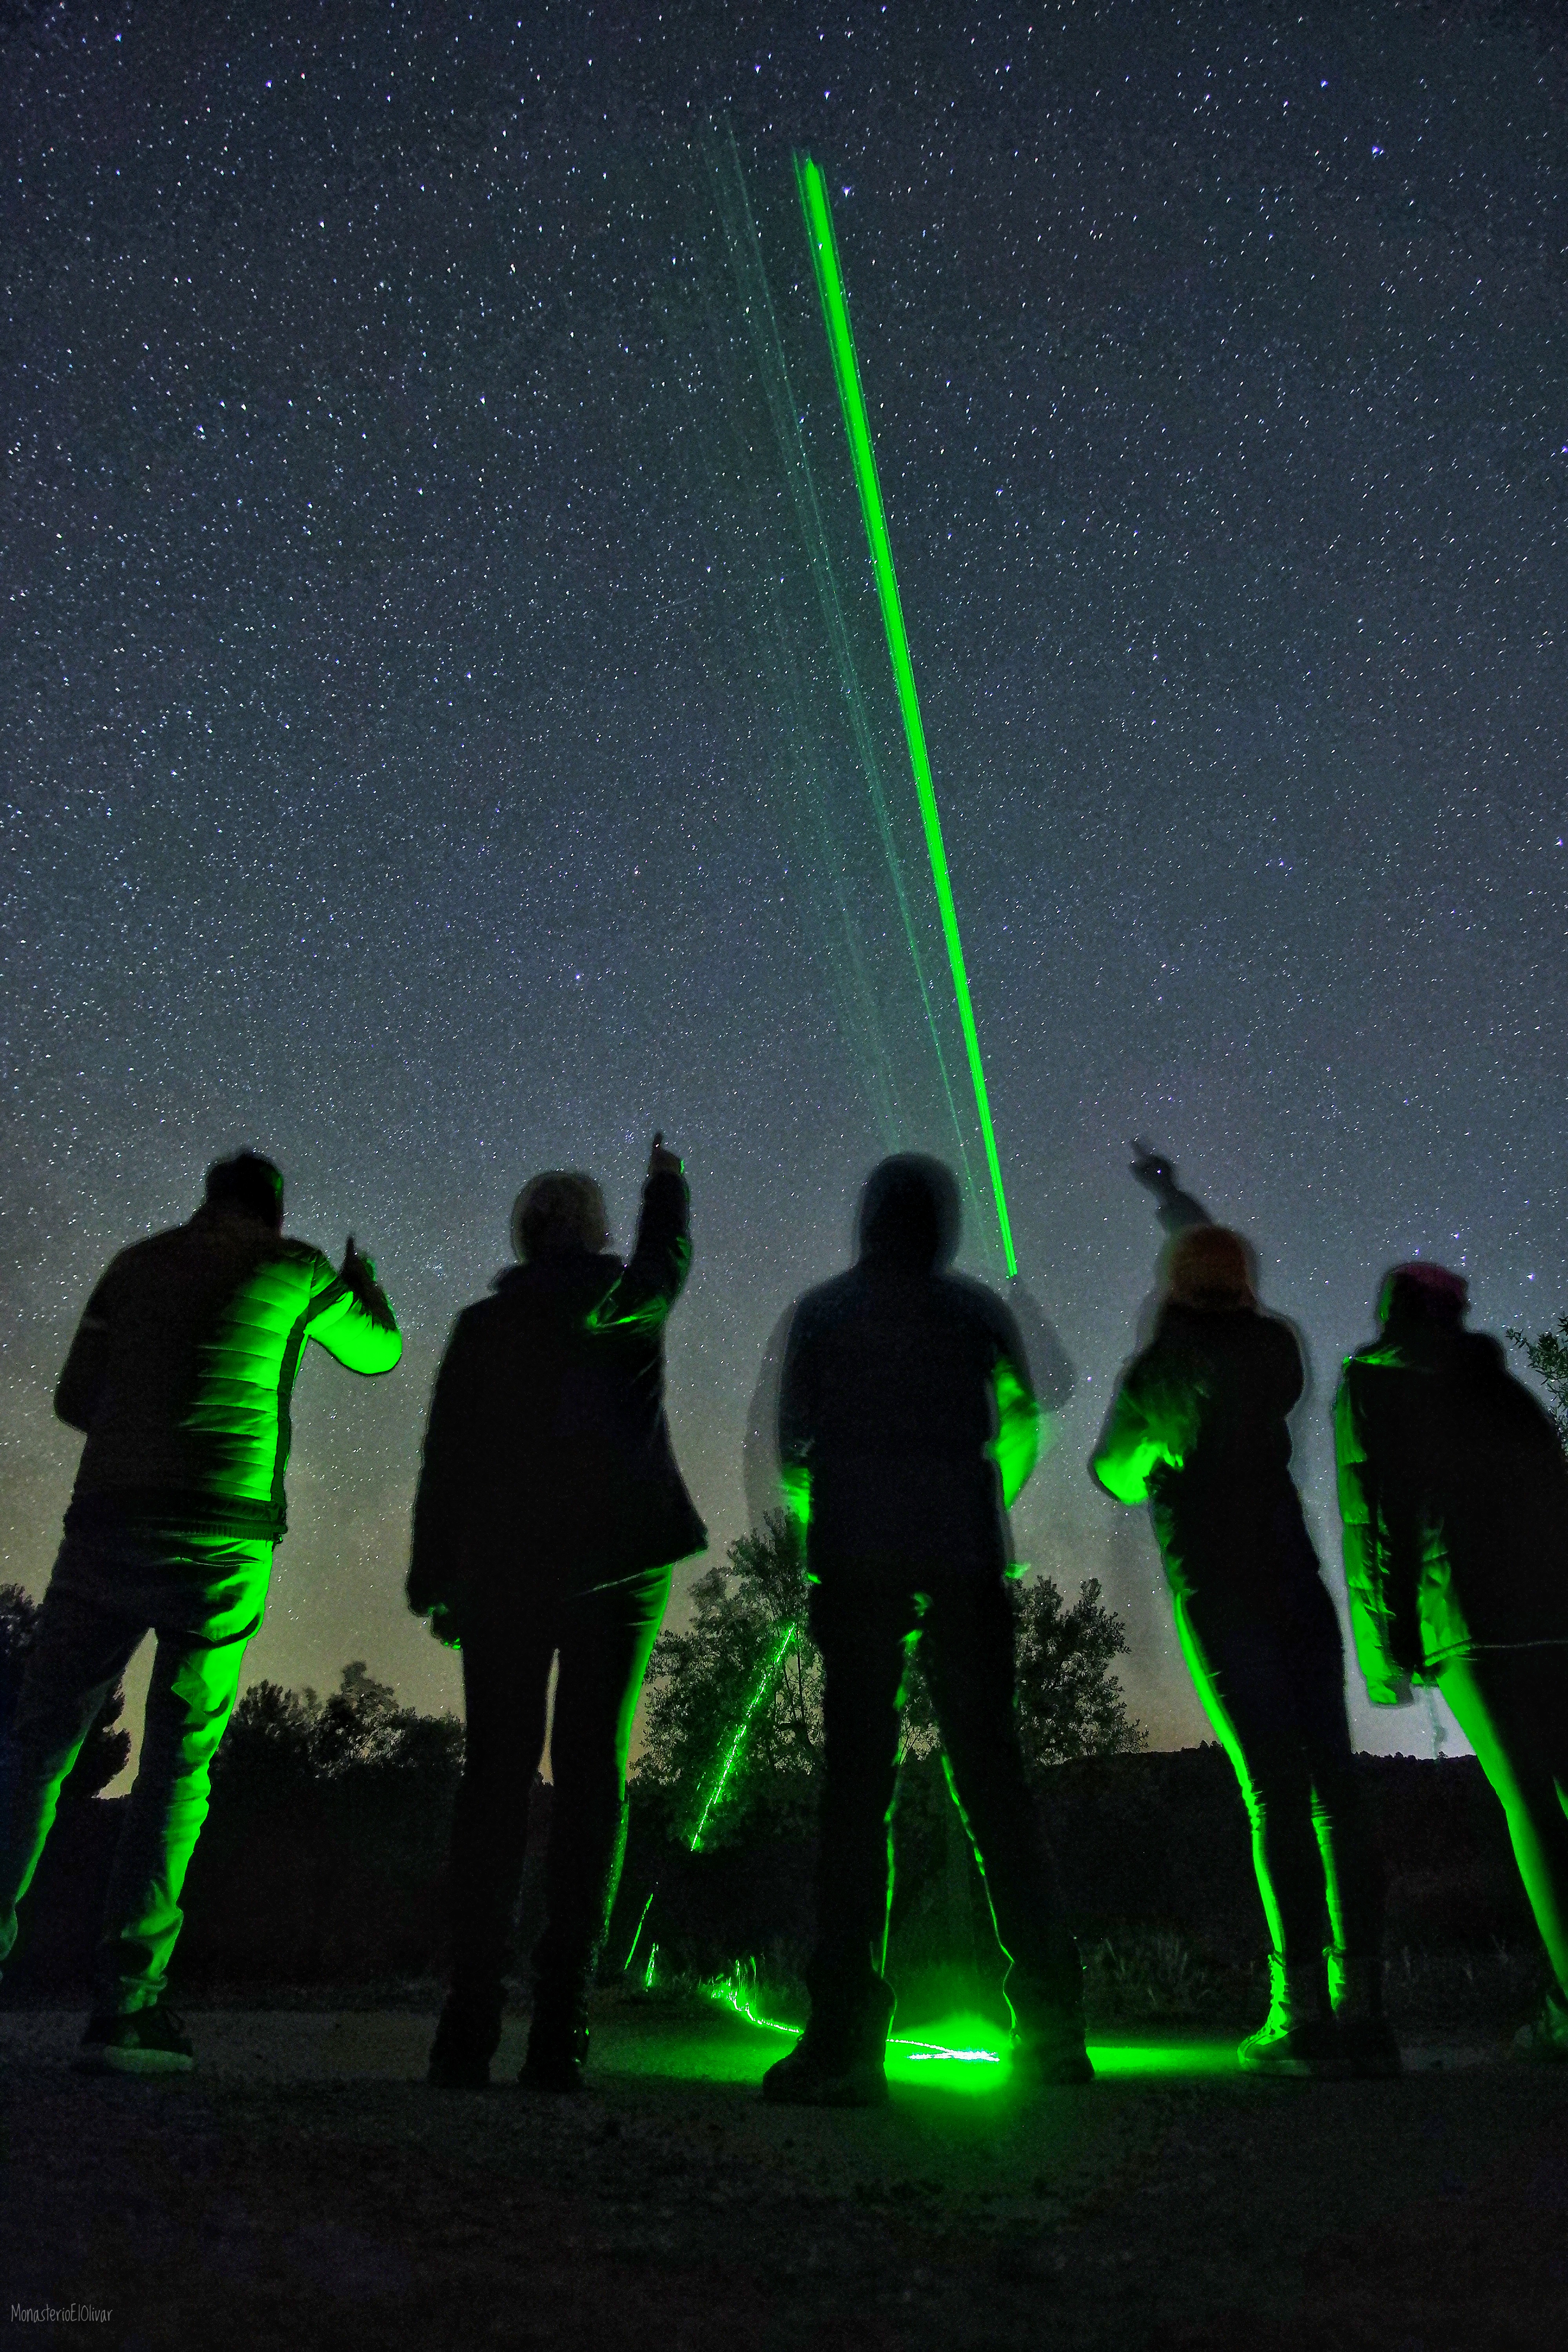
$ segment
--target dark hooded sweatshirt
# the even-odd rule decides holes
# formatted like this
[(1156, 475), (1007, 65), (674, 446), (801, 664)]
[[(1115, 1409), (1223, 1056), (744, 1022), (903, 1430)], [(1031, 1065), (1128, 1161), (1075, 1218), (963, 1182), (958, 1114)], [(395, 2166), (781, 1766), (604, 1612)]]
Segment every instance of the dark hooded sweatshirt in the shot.
[(585, 1252), (536, 1258), (499, 1276), (492, 1295), (459, 1316), (435, 1385), (416, 1504), (408, 1599), (416, 1612), (445, 1607), (461, 1622), (466, 1607), (530, 1591), (584, 1591), (692, 1555), (708, 1540), (674, 1459), (664, 1404), (663, 1327), (690, 1262), (687, 1186), (680, 1175), (661, 1171), (646, 1182), (636, 1249), (629, 1263)]
[[(1011, 1559), (1005, 1507), (1033, 1464), (1039, 1422), (1027, 1359), (1016, 1322), (1005, 1304), (977, 1282), (951, 1273), (922, 1270), (886, 1253), (870, 1256), (802, 1297), (791, 1326), (781, 1385), (779, 1429), (781, 1461), (810, 1476), (807, 1569), (818, 1578), (837, 1561), (880, 1559), (1000, 1575)], [(1016, 1465), (1005, 1493), (1000, 1460)]]
[(1147, 1499), (1171, 1589), (1217, 1621), (1242, 1622), (1270, 1614), (1301, 1580), (1319, 1572), (1289, 1470), (1292, 1445), (1287, 1418), (1303, 1392), (1304, 1374), (1300, 1345), (1288, 1321), (1252, 1308), (1202, 1309), (1172, 1302), (1161, 1311), (1154, 1339), (1124, 1372), (1090, 1464), (1097, 1480), (1117, 1499), (1131, 1505)]
[(1532, 1395), (1508, 1373), (1501, 1348), (1492, 1337), (1426, 1322), (1388, 1331), (1347, 1360), (1336, 1402), (1336, 1446), (1347, 1583), (1359, 1659), (1373, 1699), (1391, 1697), (1406, 1676), (1433, 1679), (1447, 1660), (1474, 1650), (1568, 1643), (1568, 1463), (1551, 1420)]

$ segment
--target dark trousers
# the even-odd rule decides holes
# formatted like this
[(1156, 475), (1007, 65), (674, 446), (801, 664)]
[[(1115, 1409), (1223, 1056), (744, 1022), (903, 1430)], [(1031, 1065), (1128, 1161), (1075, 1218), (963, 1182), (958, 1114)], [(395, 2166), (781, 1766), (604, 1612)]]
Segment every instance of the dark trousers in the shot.
[(568, 1996), (587, 1984), (606, 1931), (624, 1853), (628, 1751), (637, 1699), (668, 1597), (671, 1571), (666, 1566), (637, 1579), (583, 1595), (530, 1594), (465, 1619), (462, 1649), (467, 1729), (464, 1773), (456, 1801), (452, 1843), (453, 1998), (461, 2007), (499, 2011), (526, 1849), (529, 1801), (545, 1742), (548, 1688), (552, 1663), (560, 1659), (551, 1742), (553, 1801), (546, 1867), (547, 1928), (533, 1956), (536, 1986), (549, 1994)]
[(891, 1842), (906, 1663), (916, 1643), (941, 1730), (950, 1780), (979, 1860), (1001, 1946), (1010, 1964), (1009, 1992), (1018, 2019), (1081, 2007), (1081, 1969), (1075, 1943), (1063, 1922), (1055, 1863), (1028, 1786), (1016, 1728), (1014, 1614), (1006, 1587), (997, 1575), (933, 1574), (836, 1563), (813, 1591), (810, 1622), (824, 1663), (825, 1782), (820, 1825), (817, 1943), (807, 1974), (816, 2015), (851, 2021), (885, 2000), (883, 1979), (892, 1872)]
[(1175, 1599), (1176, 1627), (1201, 1699), (1236, 1771), (1251, 1824), (1255, 1869), (1274, 1950), (1290, 1964), (1316, 1959), (1322, 1948), (1325, 1905), (1336, 1948), (1351, 1956), (1375, 1957), (1382, 1945), (1384, 1876), (1370, 1841), (1354, 1763), (1345, 1701), (1342, 1639), (1327, 1589), (1316, 1576), (1305, 1579), (1268, 1615), (1238, 1621), (1232, 1608), (1218, 1610), (1198, 1599)]
[(1438, 1684), (1505, 1811), (1516, 1861), (1559, 1986), (1568, 1994), (1568, 1645), (1548, 1644), (1528, 1649), (1482, 1650), (1448, 1661), (1439, 1670)]

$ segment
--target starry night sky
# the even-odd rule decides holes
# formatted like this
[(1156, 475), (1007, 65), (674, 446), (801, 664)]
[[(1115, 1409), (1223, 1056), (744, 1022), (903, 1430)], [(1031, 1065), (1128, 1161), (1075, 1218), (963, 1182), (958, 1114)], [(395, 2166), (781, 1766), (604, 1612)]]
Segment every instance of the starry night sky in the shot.
[[(112, 1250), (190, 1212), (209, 1159), (249, 1142), (285, 1166), (290, 1231), (373, 1251), (407, 1335), (403, 1368), (374, 1385), (309, 1360), (298, 1388), (289, 1533), (248, 1672), (323, 1687), (357, 1656), (422, 1706), (457, 1702), (457, 1668), (402, 1611), (406, 1518), (428, 1386), (452, 1316), (501, 1265), (511, 1194), (542, 1164), (598, 1171), (625, 1244), (654, 1126), (687, 1155), (699, 1257), (669, 1341), (676, 1444), (718, 1545), (742, 1528), (739, 1444), (765, 1336), (791, 1295), (844, 1261), (857, 1185), (886, 1139), (825, 908), (848, 893), (916, 1140), (942, 1146), (912, 975), (891, 917), (713, 206), (714, 122), (733, 127), (890, 798), (912, 803), (789, 165), (800, 145), (828, 173), (1023, 1266), (1079, 1367), (1079, 1392), (1018, 1520), (1023, 1550), (1068, 1587), (1099, 1574), (1135, 1637), (1128, 1685), (1158, 1742), (1195, 1737), (1145, 1526), (1096, 1498), (1082, 1464), (1149, 1281), (1158, 1233), (1125, 1148), (1142, 1134), (1260, 1248), (1268, 1297), (1303, 1325), (1317, 1370), (1298, 1459), (1338, 1584), (1326, 1411), (1339, 1356), (1366, 1335), (1378, 1271), (1419, 1250), (1468, 1272), (1480, 1326), (1542, 1328), (1568, 1306), (1563, 1125), (1568, 798), (1568, 38), (1557, 10), (1430, 5), (746, 6), (234, 5), (0, 5), (0, 551), (5, 985), (0, 1575), (43, 1589), (78, 1450), (48, 1403), (76, 1315)], [(1430, 1721), (1359, 1712), (1364, 1738), (1429, 1753)]]

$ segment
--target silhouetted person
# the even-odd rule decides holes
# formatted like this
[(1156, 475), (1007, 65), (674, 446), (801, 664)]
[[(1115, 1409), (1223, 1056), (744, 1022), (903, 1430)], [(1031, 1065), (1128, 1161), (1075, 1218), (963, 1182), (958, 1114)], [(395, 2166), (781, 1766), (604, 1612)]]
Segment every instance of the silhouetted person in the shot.
[(462, 1648), (468, 1742), (452, 1843), (453, 1957), (450, 1989), (432, 2049), (428, 2079), (441, 2088), (484, 2084), (499, 2039), (512, 1927), (525, 1853), (529, 1798), (544, 1748), (549, 1675), (560, 1656), (551, 1747), (554, 1793), (546, 1870), (547, 1927), (533, 1956), (534, 2003), (524, 2083), (555, 2092), (580, 2087), (588, 2043), (588, 1993), (615, 1895), (625, 1843), (626, 1769), (635, 1707), (669, 1594), (672, 1563), (704, 1549), (707, 1538), (675, 1464), (664, 1408), (663, 1326), (689, 1267), (689, 1196), (679, 1160), (654, 1137), (635, 1251), (626, 1265), (610, 1254), (604, 1201), (592, 1177), (563, 1171), (535, 1176), (514, 1204), (511, 1236), (521, 1265), (498, 1276), (492, 1295), (460, 1315), (437, 1378), (415, 1510), (409, 1604)]
[(1027, 1478), (1037, 1455), (1038, 1414), (1026, 1352), (1012, 1312), (984, 1286), (948, 1271), (960, 1237), (959, 1195), (949, 1171), (935, 1160), (903, 1154), (874, 1169), (861, 1198), (857, 1265), (802, 1297), (791, 1326), (781, 1385), (779, 1427), (784, 1478), (805, 1523), (811, 1628), (824, 1663), (825, 1782), (819, 1839), (817, 1943), (807, 1971), (812, 2017), (797, 2047), (764, 2078), (769, 2099), (800, 2104), (868, 2105), (886, 2099), (884, 2052), (894, 2003), (884, 1971), (905, 1659), (917, 1640), (955, 1795), (979, 1854), (1001, 1944), (1009, 1960), (1016, 2071), (1037, 2083), (1090, 2079), (1083, 2037), (1081, 1964), (1061, 1916), (1054, 1866), (1027, 1786), (1016, 1727), (1014, 1613), (1005, 1580), (1012, 1555), (1005, 1512)]
[(157, 1636), (140, 1760), (108, 1892), (95, 2002), (79, 2063), (135, 2074), (189, 2070), (192, 2046), (163, 2000), (187, 1866), (208, 1809), (211, 1763), (228, 1719), (247, 1645), (261, 1624), (275, 1545), (284, 1533), (290, 1393), (306, 1342), (315, 1340), (353, 1371), (380, 1374), (397, 1363), (402, 1345), (387, 1298), (350, 1236), (341, 1272), (314, 1247), (282, 1236), (283, 1177), (272, 1163), (247, 1151), (209, 1170), (204, 1204), (186, 1223), (133, 1244), (115, 1257), (89, 1298), (56, 1391), (57, 1414), (87, 1435), (59, 1551), (44, 1599), (6, 1753), (0, 1847), (0, 1958), (9, 1951), (16, 1931), (16, 1905), (28, 1886), (55, 1816), (59, 1790), (100, 1706), (149, 1629)]
[(1506, 1812), (1513, 1850), (1556, 1980), (1535, 2020), (1515, 2041), (1521, 2055), (1568, 2061), (1568, 1462), (1550, 1418), (1528, 1390), (1510, 1375), (1498, 1340), (1463, 1328), (1469, 1296), (1462, 1276), (1419, 1261), (1394, 1268), (1380, 1289), (1381, 1334), (1347, 1360), (1336, 1402), (1336, 1452), (1352, 1628), (1370, 1699), (1384, 1706), (1408, 1700), (1412, 1681), (1436, 1685), (1451, 1707)]
[[(1164, 1254), (1165, 1294), (1152, 1340), (1124, 1370), (1090, 1464), (1099, 1484), (1126, 1506), (1148, 1502), (1173, 1597), (1177, 1633), (1202, 1703), (1235, 1769), (1251, 1823), (1256, 1873), (1271, 1939), (1269, 2016), (1237, 2053), (1245, 2069), (1279, 2074), (1399, 2072), (1398, 2053), (1381, 2011), (1382, 1881), (1365, 1834), (1345, 1704), (1342, 1637), (1290, 1474), (1289, 1416), (1303, 1391), (1303, 1357), (1290, 1324), (1258, 1308), (1251, 1247), (1226, 1227), (1188, 1222)], [(1323, 1952), (1325, 1895), (1334, 1948)]]

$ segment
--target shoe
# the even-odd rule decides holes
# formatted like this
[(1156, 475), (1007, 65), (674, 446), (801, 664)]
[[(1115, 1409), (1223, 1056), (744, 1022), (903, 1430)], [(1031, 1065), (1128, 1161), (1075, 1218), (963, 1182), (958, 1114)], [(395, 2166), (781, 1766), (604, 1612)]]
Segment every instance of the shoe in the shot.
[(1351, 1955), (1331, 1947), (1324, 1955), (1340, 2053), (1352, 2076), (1361, 2079), (1397, 2079), (1404, 2072), (1399, 2046), (1383, 2011), (1383, 1961), (1377, 1955)]
[(446, 2089), (483, 2089), (489, 2082), (489, 2063), (500, 2042), (502, 2000), (499, 1988), (476, 1999), (471, 1993), (449, 1992), (439, 2019), (431, 2051), (426, 2081), (431, 2087)]
[(1020, 2024), (1012, 2040), (1010, 2080), (1017, 2090), (1026, 2094), (1044, 2088), (1091, 2083), (1096, 2076), (1086, 2048), (1082, 2016), (1066, 2011)]
[(433, 2049), (427, 2068), (426, 2082), (430, 2087), (440, 2089), (482, 2089), (489, 2086), (489, 2062), (475, 2055), (444, 2054)]
[(96, 2012), (89, 2021), (74, 2064), (81, 2072), (110, 2072), (144, 2075), (190, 2073), (195, 2065), (194, 2049), (178, 2018), (161, 2001), (130, 2012)]
[(1331, 2013), (1324, 2013), (1325, 1978), (1321, 1960), (1288, 1964), (1279, 1954), (1269, 1954), (1271, 2000), (1265, 2025), (1240, 2043), (1237, 2057), (1243, 2071), (1279, 2078), (1345, 2079), (1352, 2071)]
[(1535, 2017), (1515, 2034), (1511, 2046), (1514, 2058), (1534, 2063), (1561, 2063), (1568, 2062), (1568, 1995), (1554, 1986), (1549, 1990)]
[(518, 2078), (522, 2087), (553, 2095), (574, 2095), (584, 2090), (589, 2033), (586, 1985), (562, 1990), (542, 1989), (537, 1990), (526, 2058)]
[(845, 2108), (868, 2108), (887, 2105), (889, 2096), (883, 2056), (831, 2046), (827, 2036), (808, 2025), (794, 2050), (768, 2069), (763, 2079), (763, 2098), (772, 2104)]
[(885, 2071), (885, 2051), (896, 2001), (890, 1988), (877, 1975), (846, 2001), (842, 1990), (834, 1987), (823, 2000), (814, 1996), (813, 2014), (794, 2050), (769, 2068), (763, 2079), (763, 2096), (770, 2104), (868, 2109), (888, 2104), (889, 2093)]

